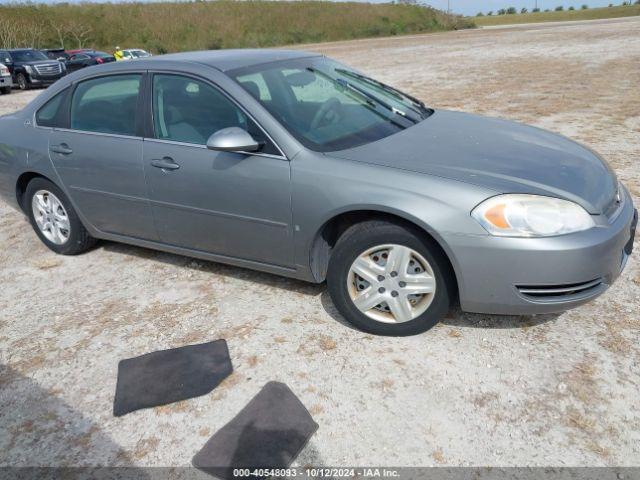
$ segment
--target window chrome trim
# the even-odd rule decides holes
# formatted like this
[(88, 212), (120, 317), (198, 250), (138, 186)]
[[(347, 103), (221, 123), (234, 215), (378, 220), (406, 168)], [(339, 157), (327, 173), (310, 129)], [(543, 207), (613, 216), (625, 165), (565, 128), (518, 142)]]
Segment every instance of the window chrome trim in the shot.
[[(280, 153), (280, 155), (268, 154), (257, 152), (249, 152), (239, 151), (235, 153), (245, 153), (245, 154), (278, 159), (289, 161), (289, 160), (275, 140), (271, 136), (254, 117), (250, 112), (225, 90), (210, 79), (195, 74), (170, 70), (160, 70), (150, 69), (146, 72), (152, 77), (150, 84), (150, 97), (151, 123), (155, 135), (155, 123), (153, 115), (153, 76), (157, 74), (160, 75), (170, 75), (191, 78), (209, 85), (218, 91), (223, 95), (257, 125), (257, 126), (276, 148)], [(151, 138), (151, 140), (166, 142), (186, 146), (195, 146), (207, 149), (206, 145), (194, 144), (155, 138)]]
[[(53, 127), (52, 130), (56, 131), (88, 135), (97, 136), (116, 138), (129, 139), (143, 141), (144, 138), (139, 136), (135, 136), (120, 134), (113, 134), (101, 132), (96, 132), (80, 130)], [(40, 128), (46, 128), (45, 126)]]
[[(142, 139), (146, 142), (155, 142), (159, 143), (185, 147), (198, 148), (206, 150), (209, 150), (206, 145), (183, 142), (176, 141), (163, 139), (145, 137)], [(250, 156), (256, 156), (275, 159), (279, 160), (288, 161), (287, 157), (277, 155), (258, 152), (252, 152), (237, 150), (239, 151), (230, 151), (226, 153), (235, 153), (242, 154)]]

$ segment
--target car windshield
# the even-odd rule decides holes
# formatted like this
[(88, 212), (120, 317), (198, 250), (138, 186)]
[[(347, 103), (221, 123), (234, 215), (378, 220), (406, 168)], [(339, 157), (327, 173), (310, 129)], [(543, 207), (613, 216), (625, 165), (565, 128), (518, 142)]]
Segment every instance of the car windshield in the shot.
[(323, 57), (315, 57), (265, 64), (234, 70), (229, 73), (243, 88), (255, 98), (296, 138), (309, 149), (322, 152), (342, 150), (373, 142), (394, 134), (421, 122), (432, 113), (423, 103), (409, 95), (336, 62)]
[(146, 51), (138, 50), (135, 50), (131, 51), (132, 56), (138, 58), (148, 57), (149, 55)]
[(27, 50), (23, 51), (19, 51), (11, 52), (12, 57), (15, 62), (28, 62), (35, 61), (48, 60), (48, 57), (43, 53), (39, 51), (33, 50)]

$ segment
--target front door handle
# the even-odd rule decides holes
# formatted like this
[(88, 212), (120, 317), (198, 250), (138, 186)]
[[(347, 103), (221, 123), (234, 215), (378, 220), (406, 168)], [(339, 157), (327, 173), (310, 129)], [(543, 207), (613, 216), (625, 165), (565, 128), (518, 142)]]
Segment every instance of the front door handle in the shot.
[(171, 170), (176, 170), (180, 168), (179, 164), (175, 163), (171, 157), (165, 157), (161, 159), (154, 159), (150, 161), (151, 165), (164, 171)]
[(73, 150), (65, 143), (61, 143), (60, 145), (56, 145), (49, 147), (52, 152), (61, 154), (65, 155), (69, 155), (73, 153)]

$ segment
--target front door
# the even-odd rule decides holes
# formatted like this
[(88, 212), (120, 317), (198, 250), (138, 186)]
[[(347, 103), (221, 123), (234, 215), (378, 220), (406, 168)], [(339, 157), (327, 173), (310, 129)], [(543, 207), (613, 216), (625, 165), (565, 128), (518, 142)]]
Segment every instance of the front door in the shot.
[[(168, 244), (226, 256), (282, 266), (293, 266), (290, 193), (290, 167), (288, 161), (249, 116), (225, 95), (211, 84), (186, 76), (155, 73), (152, 82), (152, 111), (154, 138), (144, 140), (144, 162), (149, 196), (161, 241)], [(206, 148), (207, 138), (216, 131), (234, 126), (243, 128), (265, 144), (259, 155), (213, 151)]]
[(56, 170), (78, 208), (92, 225), (103, 232), (150, 240), (157, 240), (157, 235), (146, 196), (146, 187), (142, 160), (143, 142), (137, 131), (141, 125), (137, 119), (138, 101), (142, 75), (138, 74), (122, 74), (86, 80), (78, 84), (73, 93), (71, 101), (69, 128), (57, 128), (52, 131), (49, 142), (50, 157)]

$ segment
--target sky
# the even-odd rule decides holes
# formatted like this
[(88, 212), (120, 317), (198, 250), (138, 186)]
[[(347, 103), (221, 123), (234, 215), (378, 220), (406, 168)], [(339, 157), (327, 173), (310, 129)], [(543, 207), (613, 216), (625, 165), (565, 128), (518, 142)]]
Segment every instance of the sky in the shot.
[[(519, 10), (524, 7), (530, 10), (535, 7), (536, 0), (421, 0), (421, 3), (425, 3), (442, 10), (447, 10), (448, 2), (452, 13), (456, 13), (466, 15), (474, 15), (481, 11), (485, 13), (491, 10), (495, 13), (499, 9), (513, 6)], [(552, 10), (557, 6), (561, 5), (567, 8), (571, 6), (578, 8), (585, 3), (591, 7), (601, 7), (606, 6), (610, 3), (617, 5), (621, 4), (623, 0), (537, 0), (538, 7), (543, 10), (548, 8)], [(38, 3), (58, 3), (63, 0), (32, 0)], [(381, 3), (390, 0), (368, 0), (374, 3)], [(0, 4), (9, 3), (15, 0), (0, 0)], [(121, 0), (109, 0), (115, 3)], [(88, 0), (91, 1), (101, 1), (99, 0)], [(141, 1), (151, 1), (149, 0), (138, 0)]]

